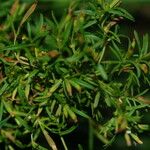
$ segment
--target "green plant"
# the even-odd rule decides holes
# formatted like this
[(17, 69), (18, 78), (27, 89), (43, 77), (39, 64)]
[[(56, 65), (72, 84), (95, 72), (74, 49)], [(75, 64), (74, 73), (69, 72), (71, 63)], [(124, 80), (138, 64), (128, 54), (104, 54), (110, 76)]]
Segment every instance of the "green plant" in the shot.
[[(84, 118), (88, 120), (90, 125), (89, 134), (89, 150), (94, 149), (92, 137), (94, 135), (103, 142), (105, 146), (111, 145), (114, 139), (119, 133), (123, 133), (128, 146), (132, 145), (132, 140), (139, 144), (143, 144), (137, 134), (149, 129), (149, 125), (141, 122), (143, 112), (149, 110), (150, 101), (143, 96), (149, 92), (150, 79), (149, 75), (150, 61), (150, 52), (148, 49), (148, 34), (144, 35), (142, 42), (135, 30), (133, 39), (119, 33), (119, 23), (124, 18), (134, 20), (132, 16), (125, 10), (120, 7), (120, 0), (113, 0), (111, 1), (103, 0), (79, 1), (73, 0), (61, 18), (56, 18), (53, 12), (47, 17), (42, 14), (38, 15), (33, 13), (37, 5), (36, 3), (29, 8), (28, 3), (22, 3), (17, 0), (14, 2), (4, 2), (1, 4), (8, 4), (7, 9), (10, 13), (6, 16), (5, 12), (0, 17), (4, 19), (0, 25), (0, 143), (4, 145), (5, 149), (15, 149), (15, 147), (24, 148), (50, 149), (57, 150), (57, 145), (51, 136), (52, 133), (59, 135), (65, 150), (68, 149), (64, 136), (73, 132), (80, 124), (80, 119)], [(49, 147), (46, 148), (39, 140), (43, 133)], [(24, 137), (28, 137), (29, 141), (25, 141)], [(82, 149), (81, 144), (78, 149)]]

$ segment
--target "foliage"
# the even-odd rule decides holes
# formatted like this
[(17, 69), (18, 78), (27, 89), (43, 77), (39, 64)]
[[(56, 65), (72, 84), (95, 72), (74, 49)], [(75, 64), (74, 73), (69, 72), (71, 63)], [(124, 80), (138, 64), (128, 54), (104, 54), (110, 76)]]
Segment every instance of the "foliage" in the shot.
[[(68, 149), (64, 136), (73, 132), (80, 124), (80, 120), (84, 118), (88, 120), (91, 127), (89, 131), (89, 137), (92, 138), (93, 134), (108, 147), (118, 134), (124, 134), (127, 145), (130, 146), (133, 141), (139, 144), (143, 144), (137, 134), (149, 129), (149, 124), (143, 124), (141, 120), (144, 111), (148, 111), (150, 102), (143, 96), (149, 92), (150, 78), (150, 52), (148, 48), (148, 36), (146, 33), (141, 40), (135, 30), (132, 40), (119, 32), (119, 23), (124, 19), (135, 20), (127, 11), (120, 7), (120, 0), (113, 0), (109, 1), (105, 0), (75, 1), (70, 2), (68, 9), (64, 12), (61, 18), (55, 17), (54, 12), (47, 14), (40, 14), (34, 9), (38, 6), (37, 2), (30, 6), (26, 3), (22, 3), (18, 0), (8, 2), (4, 1), (0, 6), (0, 88), (0, 143), (5, 145), (5, 149), (15, 149), (15, 147), (22, 149), (27, 148), (50, 149), (57, 150), (57, 143), (52, 139), (51, 134), (58, 134), (65, 149)], [(38, 141), (42, 133), (49, 146), (47, 148)], [(89, 149), (94, 149), (93, 144), (93, 140), (89, 144)], [(28, 137), (29, 141), (23, 141), (24, 137)], [(82, 149), (81, 144), (78, 149)]]

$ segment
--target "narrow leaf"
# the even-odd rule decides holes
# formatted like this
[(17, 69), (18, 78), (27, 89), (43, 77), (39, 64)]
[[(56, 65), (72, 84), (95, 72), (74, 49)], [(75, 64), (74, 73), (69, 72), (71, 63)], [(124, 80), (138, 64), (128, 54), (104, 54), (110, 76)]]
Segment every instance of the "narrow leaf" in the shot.
[(140, 50), (141, 49), (141, 45), (139, 37), (137, 32), (134, 30), (134, 36), (138, 45), (138, 49)]
[(49, 95), (50, 96), (58, 89), (62, 82), (62, 79), (59, 79), (49, 90), (48, 96)]
[(95, 97), (93, 107), (96, 108), (97, 108), (98, 104), (99, 104), (100, 96), (100, 92), (97, 92), (96, 96)]
[(94, 86), (80, 79), (78, 79), (74, 78), (73, 81), (74, 81), (78, 84), (86, 88), (90, 89), (94, 89)]
[(19, 28), (21, 28), (21, 27), (26, 21), (34, 11), (37, 5), (37, 3), (34, 3), (29, 9), (26, 13), (22, 19), (20, 23)]
[(104, 80), (108, 80), (108, 76), (104, 68), (101, 64), (98, 64), (96, 68), (96, 75), (100, 75)]
[(72, 78), (71, 80), (69, 80), (72, 86), (80, 93), (81, 91), (81, 85), (80, 87), (79, 83), (75, 82)]
[(141, 54), (144, 55), (147, 53), (148, 49), (148, 42), (149, 38), (148, 40), (148, 34), (147, 34), (143, 36), (143, 45), (141, 50)]
[(143, 144), (143, 143), (139, 138), (138, 136), (132, 133), (130, 134), (133, 139), (139, 144)]
[(72, 97), (72, 88), (70, 82), (67, 80), (65, 80), (66, 89), (70, 97), (71, 95)]
[(52, 149), (53, 150), (57, 150), (57, 147), (55, 143), (46, 130), (42, 129), (42, 131), (47, 141), (47, 142)]

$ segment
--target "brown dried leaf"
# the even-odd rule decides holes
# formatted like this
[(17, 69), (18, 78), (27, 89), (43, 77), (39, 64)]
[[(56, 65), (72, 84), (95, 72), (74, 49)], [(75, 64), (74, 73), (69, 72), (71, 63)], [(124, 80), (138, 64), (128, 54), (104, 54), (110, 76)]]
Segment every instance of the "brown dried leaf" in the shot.
[(51, 58), (55, 58), (58, 57), (60, 53), (56, 50), (53, 50), (48, 52), (48, 56), (53, 57)]
[(15, 0), (15, 1), (10, 10), (10, 14), (13, 15), (15, 13), (19, 6), (19, 0)]
[(21, 27), (26, 21), (34, 11), (37, 5), (37, 2), (33, 4), (26, 13), (22, 19), (20, 23), (19, 28), (20, 30)]

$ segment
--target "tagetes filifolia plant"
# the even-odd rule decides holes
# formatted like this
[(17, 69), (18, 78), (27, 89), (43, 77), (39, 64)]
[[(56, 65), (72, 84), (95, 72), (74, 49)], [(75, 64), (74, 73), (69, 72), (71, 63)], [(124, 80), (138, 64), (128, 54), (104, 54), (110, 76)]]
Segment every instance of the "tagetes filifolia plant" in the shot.
[[(35, 3), (30, 6), (26, 3), (22, 3), (17, 0), (13, 4), (4, 2), (1, 4), (0, 23), (0, 143), (5, 145), (5, 149), (9, 149), (13, 150), (14, 145), (21, 149), (25, 148), (46, 149), (39, 141), (41, 135), (43, 134), (50, 148), (54, 150), (57, 150), (57, 143), (51, 138), (51, 133), (59, 135), (65, 149), (68, 149), (64, 139), (64, 135), (72, 133), (79, 125), (82, 118), (88, 119), (92, 128), (90, 135), (94, 134), (99, 139), (106, 145), (110, 145), (118, 134), (123, 133), (128, 147), (133, 141), (139, 144), (143, 144), (137, 134), (149, 129), (149, 125), (141, 122), (143, 112), (149, 109), (150, 101), (146, 99), (143, 95), (149, 92), (150, 78), (150, 52), (148, 49), (148, 34), (144, 35), (143, 39), (139, 39), (138, 33), (134, 31), (132, 40), (119, 32), (119, 23), (124, 19), (135, 20), (127, 11), (120, 7), (120, 0), (113, 0), (109, 1), (103, 0), (79, 1), (73, 0), (66, 11), (62, 15), (61, 19), (57, 19), (53, 12), (48, 16), (38, 15), (34, 12), (39, 4)], [(88, 147), (93, 148), (93, 143), (90, 143)], [(29, 141), (22, 140), (25, 136)], [(4, 12), (4, 6), (7, 7)]]

